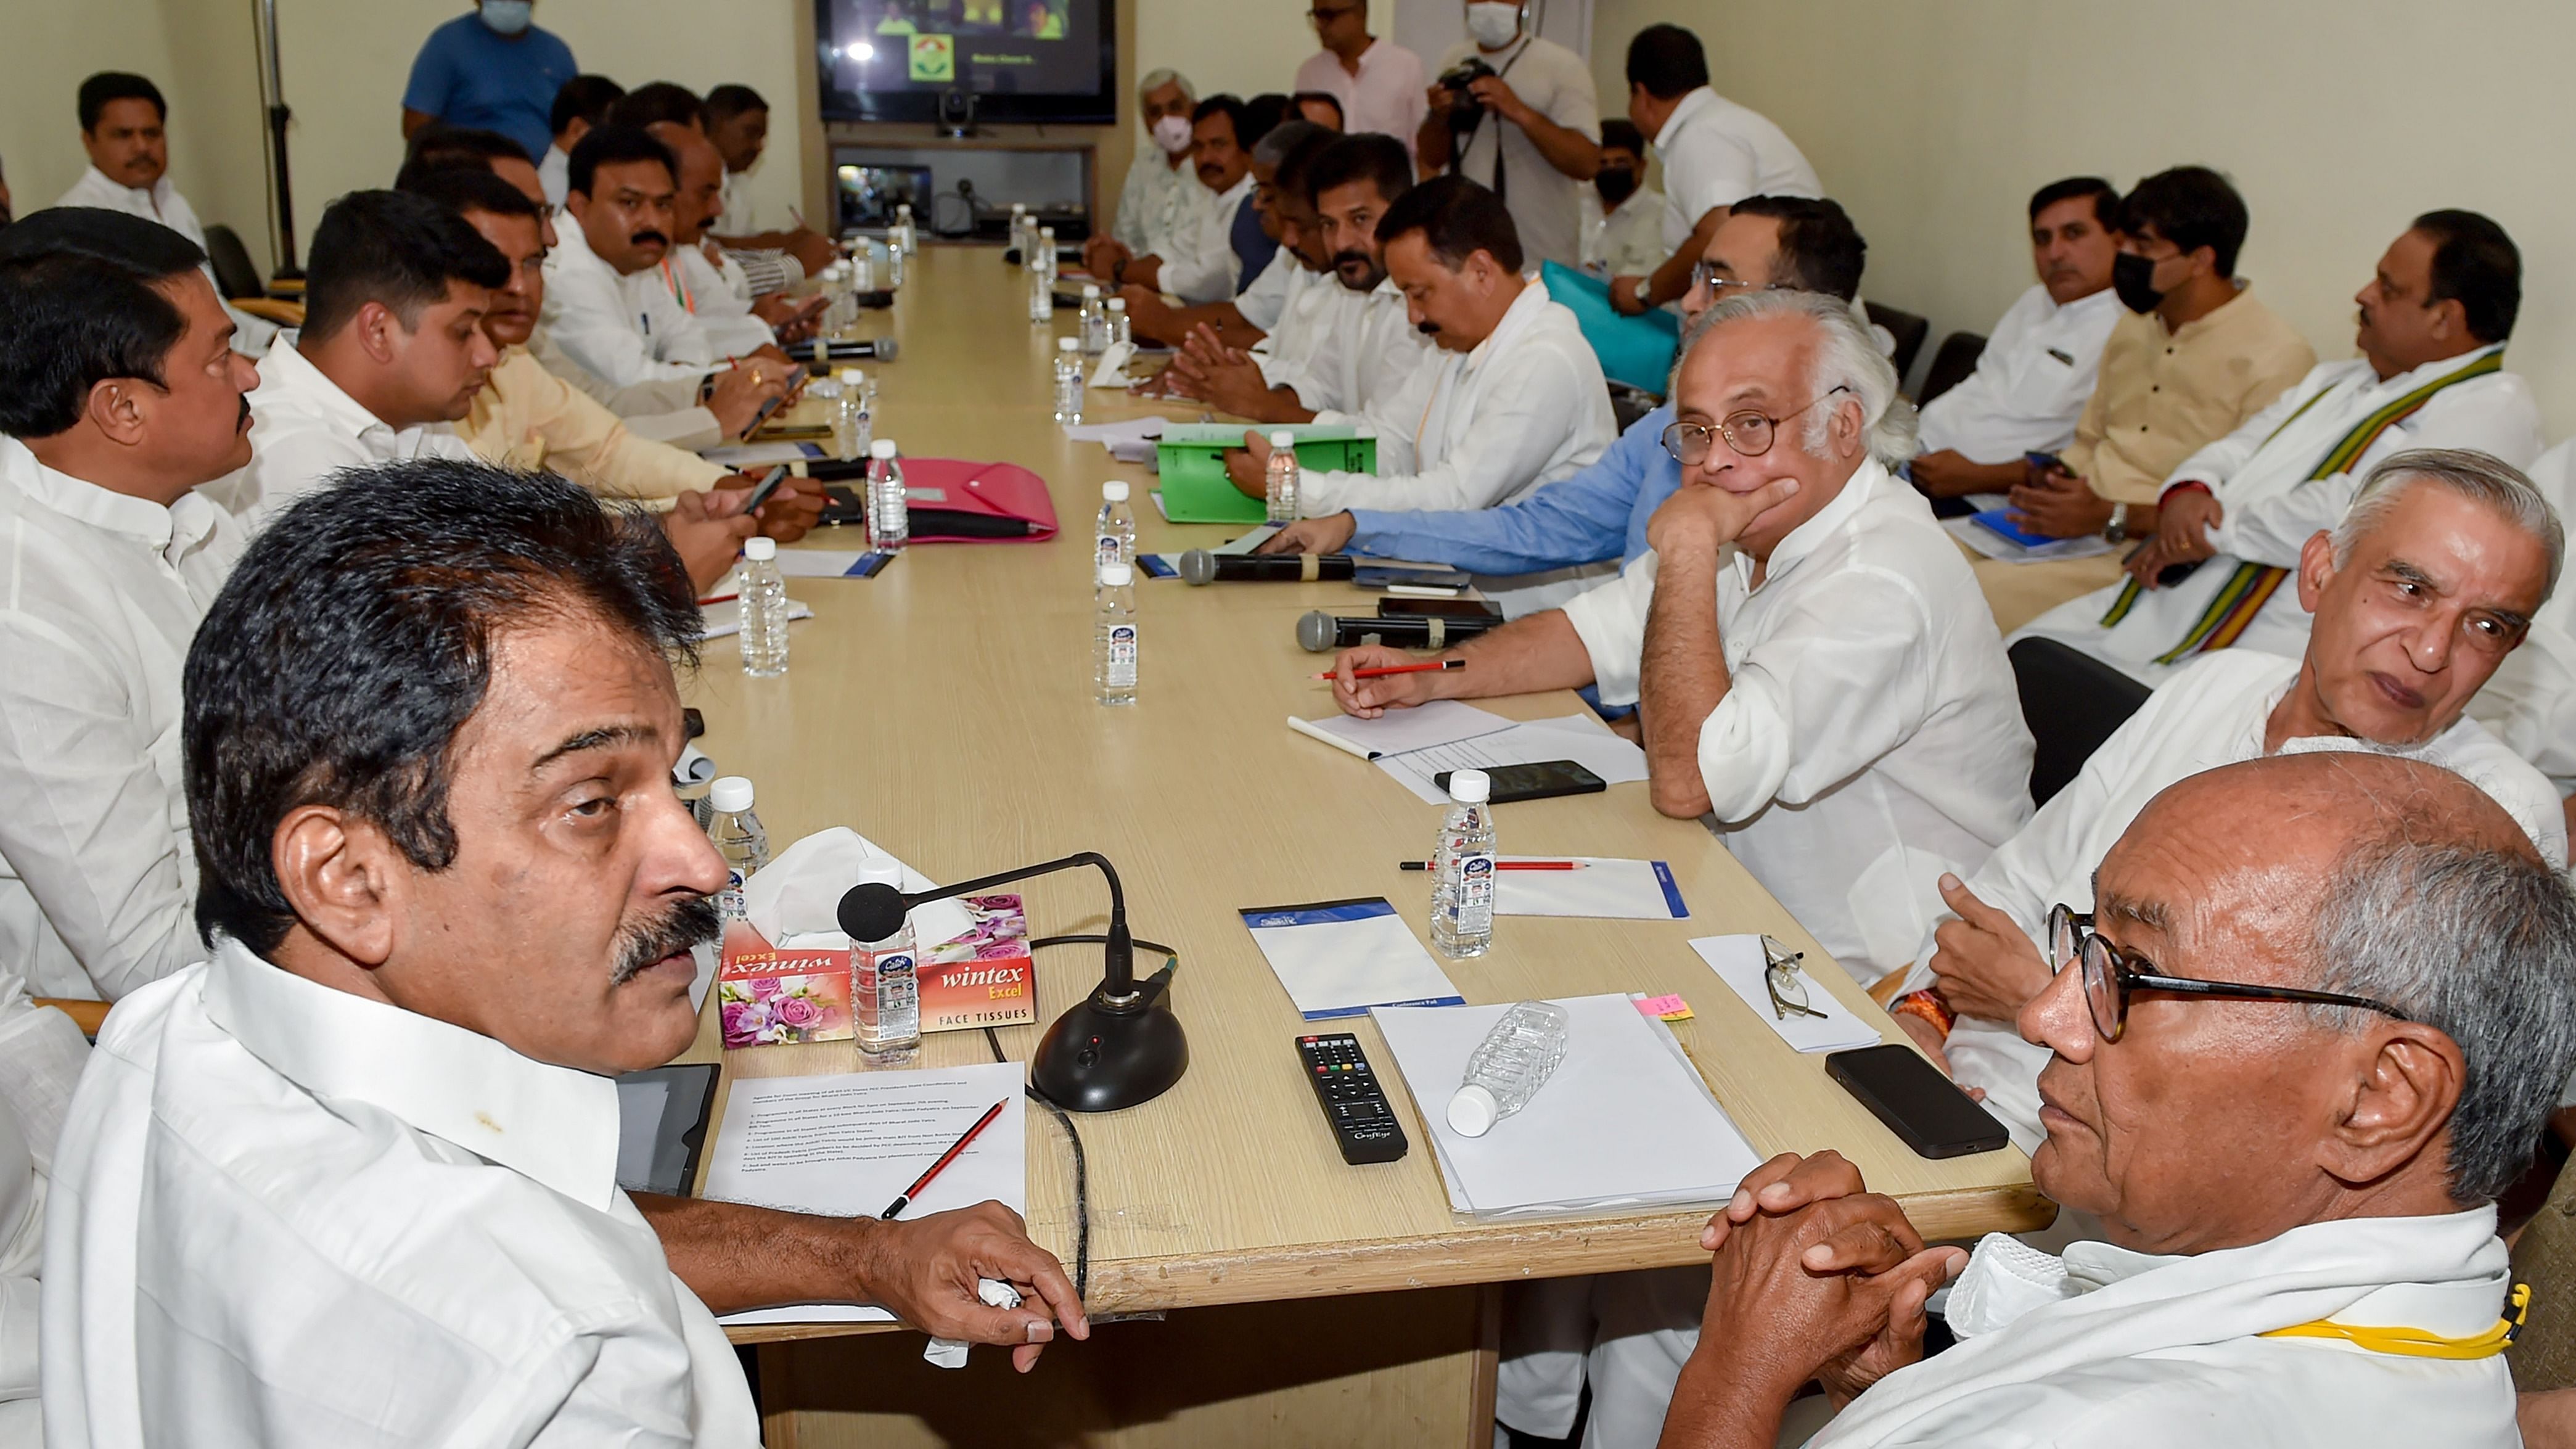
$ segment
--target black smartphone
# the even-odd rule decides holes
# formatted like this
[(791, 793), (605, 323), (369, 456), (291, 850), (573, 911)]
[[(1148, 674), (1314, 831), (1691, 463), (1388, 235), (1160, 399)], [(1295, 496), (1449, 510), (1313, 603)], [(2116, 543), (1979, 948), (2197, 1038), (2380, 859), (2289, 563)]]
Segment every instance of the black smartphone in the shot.
[(1918, 1155), (1931, 1160), (1994, 1151), (2007, 1145), (2010, 1137), (2003, 1125), (1921, 1055), (1904, 1045), (1885, 1044), (1830, 1053), (1824, 1061), (1827, 1072)]
[(818, 526), (856, 525), (865, 523), (865, 510), (862, 500), (855, 490), (843, 483), (825, 483), (826, 502), (818, 520)]
[(754, 488), (742, 511), (746, 514), (754, 513), (767, 502), (790, 475), (790, 469), (784, 464), (773, 467)]
[(775, 414), (790, 401), (794, 389), (766, 400), (754, 417), (738, 436), (739, 440), (748, 441)]
[[(1606, 790), (1606, 782), (1579, 763), (1567, 760), (1500, 766), (1487, 770), (1491, 786), (1489, 803), (1500, 804), (1599, 792)], [(1447, 790), (1451, 772), (1439, 772), (1433, 776), (1435, 787)]]
[(1390, 596), (1378, 600), (1375, 616), (1382, 619), (1409, 617), (1480, 618), (1499, 620), (1503, 617), (1501, 607), (1484, 600)]
[(692, 1196), (720, 1072), (716, 1064), (679, 1064), (627, 1073), (616, 1080), (620, 1120), (616, 1179), (621, 1188), (673, 1196)]

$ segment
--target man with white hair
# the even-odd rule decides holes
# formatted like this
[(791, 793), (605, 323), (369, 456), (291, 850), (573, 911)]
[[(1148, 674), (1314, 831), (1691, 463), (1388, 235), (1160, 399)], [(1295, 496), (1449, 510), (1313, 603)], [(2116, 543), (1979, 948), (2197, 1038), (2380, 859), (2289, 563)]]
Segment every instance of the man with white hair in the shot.
[(2548, 780), (2462, 711), (2520, 642), (2555, 585), (2565, 550), (2560, 523), (2540, 494), (2518, 471), (2487, 455), (2449, 450), (2398, 453), (2371, 471), (2341, 524), (2306, 541), (2296, 579), (2299, 602), (2314, 618), (2303, 660), (2234, 649), (2200, 659), (2173, 676), (2093, 754), (2079, 775), (1967, 879), (1944, 878), (1942, 892), (1956, 913), (1926, 941), (1894, 1010), (1910, 1034), (1974, 1088), (2027, 1152), (2044, 1137), (2038, 1081), (2049, 1051), (2015, 1031), (2014, 1018), (2068, 961), (2074, 922), (2093, 909), (2092, 869), (2150, 799), (2181, 778), (2228, 763), (2270, 755), (2349, 750), (2401, 755), (2444, 767), (2476, 784), (2520, 823), (2545, 861), (2563, 865), (2568, 847), (2558, 796)]
[(1136, 153), (1123, 184), (1112, 235), (1132, 255), (1172, 255), (1182, 238), (1196, 234), (1198, 212), (1213, 204), (1214, 197), (1198, 180), (1192, 163), (1193, 113), (1199, 97), (1187, 77), (1166, 67), (1149, 72), (1139, 84), (1139, 118), (1153, 146)]
[[(2520, 1446), (2505, 1354), (2530, 1301), (2497, 1234), (2496, 1198), (2520, 1177), (2576, 1055), (2576, 898), (2511, 818), (2473, 785), (2424, 762), (2332, 752), (2240, 762), (2185, 779), (2155, 798), (2098, 865), (2099, 910), (2071, 965), (2020, 1013), (2021, 1030), (2051, 1052), (2042, 1080), (2046, 1139), (2030, 1164), (2041, 1192), (2102, 1222), (2106, 1237), (2053, 1256), (1995, 1234), (1965, 1260), (1958, 1247), (1927, 1247), (1902, 1210), (1835, 1155), (1777, 1157), (1750, 1176), (1701, 1239), (1715, 1253), (1698, 1342), (1660, 1427), (1664, 1449), (1770, 1449), (1792, 1396), (1819, 1378), (1840, 1411), (1811, 1449), (1952, 1446)], [(1945, 1312), (1956, 1346), (1924, 1359), (1925, 1298), (1955, 1275)]]
[(1909, 455), (1913, 431), (1891, 367), (1839, 297), (1767, 291), (1732, 294), (1703, 313), (1675, 376), (1676, 417), (1663, 442), (1683, 466), (1682, 486), (1648, 524), (1649, 550), (1610, 583), (1453, 650), (1475, 668), (1355, 680), (1352, 669), (1406, 661), (1399, 651), (1367, 646), (1343, 652), (1336, 667), (1337, 702), (1364, 718), (1431, 699), (1599, 685), (1604, 704), (1638, 704), (1656, 808), (1677, 817), (1710, 816), (1729, 849), (1853, 975), (1865, 982), (1905, 963), (1941, 908), (1921, 865), (1934, 860), (1971, 870), (2027, 819), (2031, 746), (2000, 639), (1965, 561), (1918, 496), (1884, 466)]

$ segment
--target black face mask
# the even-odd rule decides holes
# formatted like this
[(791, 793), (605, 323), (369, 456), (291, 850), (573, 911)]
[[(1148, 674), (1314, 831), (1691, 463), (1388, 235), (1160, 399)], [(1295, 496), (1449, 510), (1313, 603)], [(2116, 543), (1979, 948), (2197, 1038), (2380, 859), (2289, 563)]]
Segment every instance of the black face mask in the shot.
[(2154, 310), (2166, 294), (2153, 285), (2153, 273), (2157, 264), (2156, 259), (2133, 253), (2123, 252), (2115, 255), (2112, 270), (2112, 285), (2120, 301), (2135, 313), (2144, 314)]
[(1623, 167), (1601, 167), (1594, 179), (1594, 185), (1605, 207), (1615, 209), (1638, 189), (1638, 180), (1634, 170)]

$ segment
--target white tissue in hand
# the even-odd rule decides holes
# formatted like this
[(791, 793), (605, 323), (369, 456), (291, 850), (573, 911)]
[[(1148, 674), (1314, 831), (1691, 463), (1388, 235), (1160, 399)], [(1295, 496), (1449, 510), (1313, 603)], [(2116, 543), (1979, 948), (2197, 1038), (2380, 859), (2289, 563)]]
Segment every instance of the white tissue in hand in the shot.
[[(743, 892), (749, 921), (770, 943), (781, 948), (835, 948), (851, 944), (838, 925), (838, 903), (867, 864), (896, 859), (848, 827), (832, 827), (799, 840), (746, 880)], [(918, 945), (925, 948), (948, 941), (968, 931), (974, 922), (966, 908), (951, 899), (919, 905), (909, 914)], [(933, 881), (897, 859), (906, 893), (933, 889)]]

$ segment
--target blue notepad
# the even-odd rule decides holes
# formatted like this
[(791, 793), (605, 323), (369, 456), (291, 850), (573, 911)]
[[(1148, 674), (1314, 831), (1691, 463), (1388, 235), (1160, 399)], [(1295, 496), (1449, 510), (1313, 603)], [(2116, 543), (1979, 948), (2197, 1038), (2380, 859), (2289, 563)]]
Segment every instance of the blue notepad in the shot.
[(1972, 523), (2023, 548), (2036, 549), (2064, 543), (2068, 540), (2030, 532), (2015, 525), (2009, 519), (2010, 510), (2005, 507), (1972, 514)]

